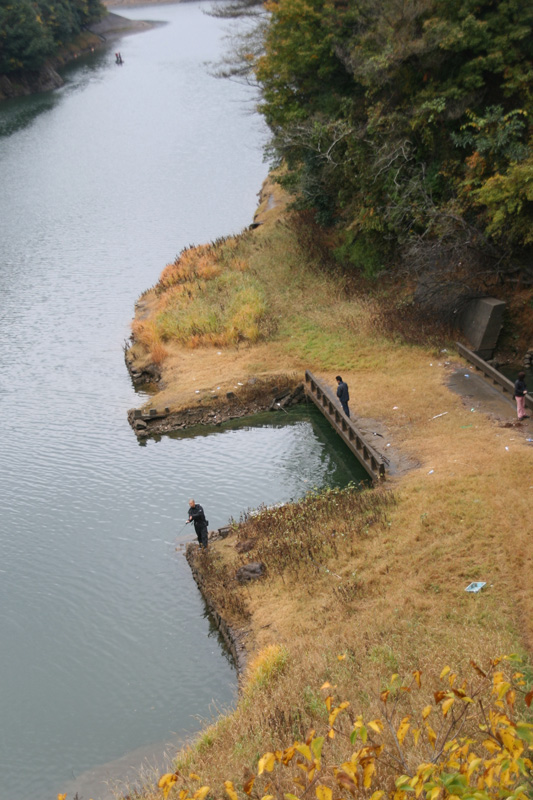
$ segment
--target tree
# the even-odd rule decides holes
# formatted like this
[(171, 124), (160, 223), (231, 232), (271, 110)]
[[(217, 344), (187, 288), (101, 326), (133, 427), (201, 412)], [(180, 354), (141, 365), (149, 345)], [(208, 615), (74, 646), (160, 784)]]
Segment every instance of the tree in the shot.
[(0, 5), (0, 72), (8, 73), (14, 70), (23, 69), (38, 70), (53, 48), (53, 37), (39, 13), (38, 8), (29, 0), (14, 0), (10, 3), (4, 0)]
[[(468, 249), (472, 231), (477, 231), (480, 248), (476, 263), (485, 274), (493, 261), (486, 254), (497, 245), (510, 263), (514, 251), (529, 243), (532, 218), (530, 179), (530, 155), (533, 61), (533, 6), (524, 0), (501, 3), (493, 0), (279, 0), (268, 5), (270, 21), (264, 40), (264, 53), (255, 60), (255, 71), (262, 90), (261, 110), (272, 131), (271, 155), (289, 166), (285, 182), (300, 195), (302, 204), (316, 208), (324, 221), (335, 222), (344, 239), (343, 253), (355, 254), (379, 247), (385, 257), (406, 255), (418, 241), (421, 255), (425, 245), (453, 222), (456, 242), (463, 236), (463, 251)], [(521, 202), (511, 203), (512, 187), (520, 185)], [(456, 247), (446, 269), (454, 269), (458, 252)], [(510, 201), (501, 205), (504, 194)]]
[(0, 73), (8, 73), (21, 70), (38, 70), (49, 56), (79, 33), (83, 26), (102, 15), (104, 8), (99, 0), (0, 0)]

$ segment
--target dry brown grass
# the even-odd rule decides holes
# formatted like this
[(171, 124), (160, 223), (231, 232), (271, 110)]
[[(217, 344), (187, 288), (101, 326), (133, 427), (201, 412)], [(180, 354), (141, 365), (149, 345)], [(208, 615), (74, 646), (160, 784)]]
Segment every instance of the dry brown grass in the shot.
[[(166, 388), (152, 403), (181, 407), (212, 395), (234, 387), (254, 375), (266, 377), (309, 368), (333, 386), (338, 371), (350, 385), (351, 405), (361, 416), (381, 420), (392, 448), (415, 457), (420, 466), (392, 482), (395, 502), (386, 509), (386, 517), (366, 529), (356, 511), (341, 514), (338, 529), (347, 534), (342, 544), (320, 550), (319, 567), (308, 572), (283, 568), (271, 557), (272, 541), (256, 549), (270, 565), (266, 579), (236, 591), (249, 632), (251, 654), (274, 647), (284, 665), (269, 671), (252, 693), (245, 690), (235, 711), (213, 723), (178, 760), (180, 768), (197, 772), (219, 797), (224, 779), (239, 782), (246, 768), (254, 768), (260, 754), (286, 745), (323, 722), (325, 712), (318, 689), (325, 679), (336, 685), (339, 696), (350, 701), (353, 710), (372, 713), (376, 691), (389, 673), (420, 668), (430, 680), (445, 662), (461, 669), (472, 658), (481, 663), (499, 653), (530, 649), (533, 643), (533, 590), (531, 582), (530, 506), (533, 495), (533, 449), (526, 443), (524, 432), (500, 427), (482, 413), (474, 413), (445, 384), (452, 366), (438, 347), (418, 347), (385, 337), (376, 328), (375, 301), (348, 297), (342, 282), (305, 263), (299, 245), (273, 209), (263, 211), (271, 220), (246, 239), (246, 261), (252, 274), (262, 277), (268, 312), (273, 320), (268, 342), (229, 348), (200, 348), (193, 352), (173, 345), (164, 366)], [(222, 588), (230, 612), (232, 577), (236, 568), (256, 555), (240, 556), (233, 546), (244, 531), (216, 544), (209, 556), (222, 577)], [(487, 588), (478, 595), (467, 594), (464, 587), (473, 580), (487, 580)], [(298, 527), (291, 527), (284, 557), (290, 559), (290, 537), (298, 537)], [(333, 755), (343, 756), (343, 742), (334, 740)], [(335, 527), (331, 518), (322, 531), (328, 533)], [(306, 519), (305, 534), (313, 534)]]
[[(246, 702), (246, 693), (237, 710), (212, 730), (209, 746), (201, 738), (199, 751), (196, 746), (180, 756), (178, 765), (202, 774), (202, 781), (218, 789), (227, 777), (237, 781), (248, 766), (252, 768), (261, 752), (287, 746), (293, 738), (304, 739), (308, 729), (323, 724), (325, 712), (318, 689), (325, 679), (336, 685), (339, 698), (350, 700), (354, 713), (376, 714), (375, 696), (392, 672), (423, 669), (425, 680), (435, 678), (444, 662), (464, 669), (471, 657), (483, 664), (489, 655), (516, 649), (511, 602), (501, 602), (505, 589), (476, 597), (465, 594), (464, 587), (472, 577), (470, 546), (454, 536), (428, 541), (420, 548), (418, 531), (408, 538), (393, 534), (399, 520), (394, 513), (389, 534), (380, 531), (361, 542), (358, 556), (343, 563), (330, 563), (330, 572), (313, 581), (284, 583), (281, 578), (270, 578), (261, 585), (251, 586), (249, 603), (257, 647), (276, 644), (287, 653), (286, 671), (255, 694), (253, 703)], [(351, 599), (339, 599), (339, 586), (346, 583), (348, 573), (357, 575), (357, 589)], [(477, 569), (491, 568), (496, 555), (487, 551), (486, 555), (474, 559)], [(347, 742), (336, 743), (333, 757), (347, 757)], [(347, 655), (340, 663), (337, 654)]]

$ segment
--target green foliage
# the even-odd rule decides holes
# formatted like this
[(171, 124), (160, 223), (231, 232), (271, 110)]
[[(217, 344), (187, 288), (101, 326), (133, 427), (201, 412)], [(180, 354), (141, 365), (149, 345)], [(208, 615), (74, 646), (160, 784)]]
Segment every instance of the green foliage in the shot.
[(533, 152), (520, 163), (512, 162), (508, 168), (502, 173), (495, 173), (486, 180), (473, 192), (473, 196), (480, 206), (486, 208), (487, 218), (487, 231), (496, 238), (506, 240), (512, 244), (525, 245), (533, 245)]
[(79, 33), (87, 23), (100, 17), (105, 11), (99, 0), (0, 0), (0, 73), (8, 74), (19, 70), (38, 70), (49, 56)]
[[(254, 62), (262, 93), (261, 109), (272, 131), (271, 155), (289, 166), (284, 181), (300, 194), (299, 204), (315, 209), (323, 224), (335, 224), (345, 234), (337, 255), (354, 268), (373, 276), (384, 263), (374, 244), (380, 240), (388, 253), (412, 253), (413, 243), (439, 239), (452, 219), (457, 229), (478, 230), (480, 241), (504, 248), (506, 253), (531, 241), (531, 132), (533, 60), (533, 5), (523, 0), (495, 3), (491, 0), (405, 0), (365, 0), (341, 3), (328, 0), (280, 0), (269, 5), (270, 22), (264, 38), (265, 53)], [(447, 261), (459, 261), (456, 247)], [(467, 250), (470, 234), (463, 236)]]
[(375, 277), (384, 269), (387, 263), (387, 255), (385, 251), (385, 241), (371, 232), (357, 236), (348, 230), (344, 236), (344, 243), (335, 250), (335, 256), (342, 263), (349, 263), (358, 271), (363, 273), (367, 277)]
[(21, 2), (0, 6), (0, 72), (6, 73), (19, 69), (38, 69), (53, 49), (53, 40), (51, 32), (46, 26), (35, 5), (29, 0), (21, 0)]

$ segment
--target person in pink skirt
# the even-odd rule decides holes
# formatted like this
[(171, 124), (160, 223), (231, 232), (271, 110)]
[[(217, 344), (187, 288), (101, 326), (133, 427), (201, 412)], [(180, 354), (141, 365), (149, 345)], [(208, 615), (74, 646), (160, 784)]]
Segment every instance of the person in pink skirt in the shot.
[(525, 412), (525, 400), (527, 392), (527, 388), (525, 382), (525, 373), (522, 371), (518, 373), (517, 380), (515, 381), (514, 392), (514, 396), (516, 400), (518, 420), (526, 419), (528, 418)]

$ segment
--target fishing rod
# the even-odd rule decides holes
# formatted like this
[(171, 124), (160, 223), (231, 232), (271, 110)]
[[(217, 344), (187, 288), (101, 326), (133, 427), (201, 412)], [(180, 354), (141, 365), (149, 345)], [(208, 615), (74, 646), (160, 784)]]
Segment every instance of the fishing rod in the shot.
[(176, 535), (176, 539), (182, 534), (186, 526), (189, 524), (190, 520), (187, 520), (182, 526), (179, 530)]

